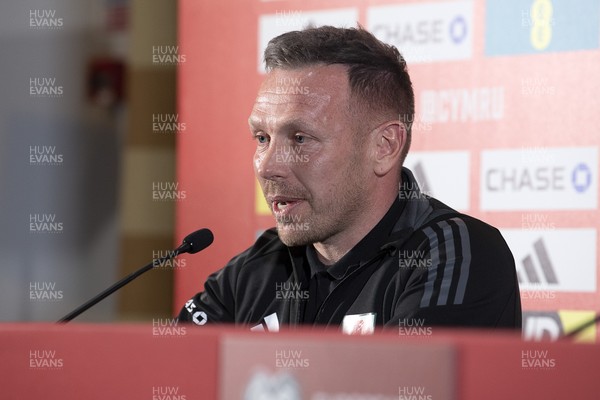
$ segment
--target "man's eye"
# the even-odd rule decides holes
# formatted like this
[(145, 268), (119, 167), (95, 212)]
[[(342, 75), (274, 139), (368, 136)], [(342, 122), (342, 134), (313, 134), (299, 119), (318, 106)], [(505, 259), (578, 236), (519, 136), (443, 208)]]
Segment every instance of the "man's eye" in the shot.
[(268, 142), (267, 136), (258, 134), (256, 136), (255, 134), (255, 138), (259, 143), (263, 144)]
[(296, 135), (295, 137), (295, 141), (298, 143), (304, 143), (306, 139), (306, 137), (301, 135)]

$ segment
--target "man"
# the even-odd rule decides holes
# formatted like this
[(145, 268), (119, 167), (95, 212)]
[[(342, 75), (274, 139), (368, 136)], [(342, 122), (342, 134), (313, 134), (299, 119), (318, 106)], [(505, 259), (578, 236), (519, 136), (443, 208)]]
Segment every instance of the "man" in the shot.
[(371, 333), (382, 327), (443, 326), (521, 328), (521, 307), (513, 257), (504, 240), (496, 229), (474, 218), (458, 213), (440, 202), (421, 193), (412, 173), (402, 165), (410, 145), (411, 123), (414, 119), (414, 95), (404, 59), (394, 47), (386, 45), (364, 30), (321, 27), (286, 33), (270, 41), (265, 51), (266, 74), (249, 119), (251, 133), (256, 142), (254, 169), (278, 227), (265, 231), (252, 247), (232, 259), (228, 265), (208, 278), (204, 291), (188, 301), (179, 314), (179, 320), (198, 323), (227, 322), (248, 326), (253, 330), (277, 331), (281, 325), (323, 325), (339, 328), (348, 333)]

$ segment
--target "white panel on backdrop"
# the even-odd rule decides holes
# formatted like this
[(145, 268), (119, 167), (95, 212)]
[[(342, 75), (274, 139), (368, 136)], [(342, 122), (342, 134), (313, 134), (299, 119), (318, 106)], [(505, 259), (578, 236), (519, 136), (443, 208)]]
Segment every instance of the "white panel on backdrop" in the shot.
[(469, 209), (470, 190), (470, 160), (468, 151), (437, 151), (435, 152), (409, 152), (404, 165), (412, 171), (423, 193), (436, 198), (454, 209), (461, 211), (465, 211)]
[(263, 61), (263, 53), (269, 41), (275, 37), (289, 31), (300, 30), (308, 26), (316, 26), (329, 25), (341, 27), (356, 27), (359, 19), (359, 13), (357, 8), (345, 8), (339, 9), (316, 11), (290, 10), (284, 9), (274, 14), (261, 15), (259, 18), (258, 29), (258, 50), (257, 65), (259, 73), (265, 73)]
[(505, 210), (588, 210), (597, 208), (597, 193), (598, 147), (546, 148), (526, 148), (507, 150), (483, 150), (481, 157), (480, 185), (481, 195), (481, 209), (486, 211)]
[(473, 1), (451, 1), (445, 2), (378, 6), (368, 8), (367, 13), (367, 29), (379, 39), (397, 47), (404, 56), (408, 63), (418, 63), (438, 61), (469, 59), (472, 53), (473, 13)]
[(523, 229), (506, 229), (500, 230), (514, 255), (521, 290), (528, 290), (537, 291), (544, 290), (562, 292), (596, 292), (596, 246), (597, 234), (595, 229), (528, 229), (525, 225)]

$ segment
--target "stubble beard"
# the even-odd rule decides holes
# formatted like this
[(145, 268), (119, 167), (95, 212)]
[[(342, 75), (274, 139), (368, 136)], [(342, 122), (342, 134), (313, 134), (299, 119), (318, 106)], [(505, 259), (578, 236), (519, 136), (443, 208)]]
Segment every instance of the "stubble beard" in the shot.
[(307, 200), (311, 214), (305, 215), (297, 221), (291, 222), (277, 221), (277, 228), (280, 239), (284, 244), (291, 247), (308, 245), (315, 243), (326, 243), (334, 237), (350, 227), (364, 208), (365, 196), (363, 192), (364, 185), (350, 162), (343, 177), (332, 192), (332, 198), (325, 199), (322, 195), (316, 199)]

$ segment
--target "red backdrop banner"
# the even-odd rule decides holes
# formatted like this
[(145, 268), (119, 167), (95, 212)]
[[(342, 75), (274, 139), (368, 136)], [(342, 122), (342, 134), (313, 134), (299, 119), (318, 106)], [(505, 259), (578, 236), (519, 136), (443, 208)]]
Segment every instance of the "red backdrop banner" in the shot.
[[(598, 143), (598, 92), (600, 88), (599, 5), (587, 0), (577, 6), (561, 0), (503, 1), (430, 1), (426, 2), (341, 0), (327, 2), (326, 6), (317, 1), (235, 1), (203, 2), (180, 0), (179, 44), (187, 59), (179, 67), (179, 115), (188, 128), (178, 136), (178, 181), (189, 196), (177, 206), (177, 231), (179, 238), (199, 227), (209, 227), (215, 234), (214, 245), (194, 257), (176, 275), (175, 312), (201, 288), (208, 274), (224, 266), (231, 257), (250, 246), (259, 231), (274, 224), (257, 190), (252, 168), (253, 145), (246, 122), (262, 77), (260, 54), (269, 39), (283, 32), (300, 28), (308, 23), (355, 26), (357, 21), (381, 39), (398, 47), (406, 56), (415, 91), (417, 113), (413, 127), (413, 144), (405, 165), (412, 169), (426, 193), (500, 228), (513, 252), (521, 284), (525, 336), (535, 338), (556, 337), (592, 317), (600, 307), (598, 288)], [(593, 327), (584, 334), (590, 340), (598, 335)]]

